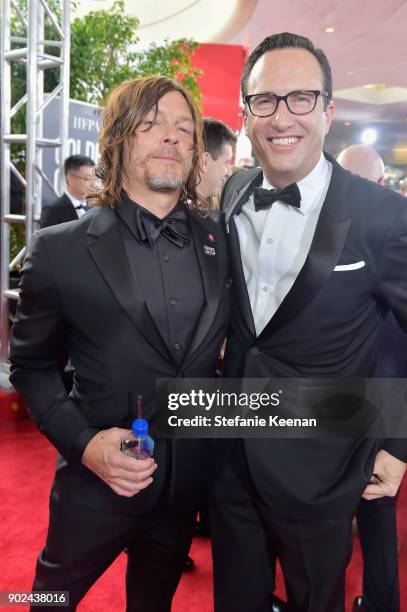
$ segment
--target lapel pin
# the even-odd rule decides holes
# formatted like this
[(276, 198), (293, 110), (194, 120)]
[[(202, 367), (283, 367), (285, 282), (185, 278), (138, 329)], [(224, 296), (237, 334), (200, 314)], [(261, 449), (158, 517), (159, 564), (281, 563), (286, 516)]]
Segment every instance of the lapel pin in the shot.
[(210, 256), (215, 256), (216, 254), (215, 248), (206, 245), (205, 244), (203, 248), (204, 250), (204, 254)]
[(209, 233), (208, 236), (208, 240), (214, 242), (216, 242), (215, 238), (213, 234)]

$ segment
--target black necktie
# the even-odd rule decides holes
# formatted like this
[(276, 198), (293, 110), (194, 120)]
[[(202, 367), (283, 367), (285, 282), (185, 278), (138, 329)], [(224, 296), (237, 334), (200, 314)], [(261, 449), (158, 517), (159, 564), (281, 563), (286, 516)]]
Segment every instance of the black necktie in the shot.
[(187, 234), (187, 220), (186, 211), (178, 207), (168, 216), (165, 219), (161, 220), (141, 210), (138, 206), (136, 212), (136, 229), (140, 242), (148, 243), (151, 248), (162, 234), (165, 238), (178, 247), (183, 248), (190, 240)]
[(275, 201), (280, 201), (294, 207), (300, 208), (301, 200), (301, 195), (297, 183), (293, 183), (283, 188), (267, 189), (256, 187), (254, 191), (254, 203), (256, 211), (269, 209)]

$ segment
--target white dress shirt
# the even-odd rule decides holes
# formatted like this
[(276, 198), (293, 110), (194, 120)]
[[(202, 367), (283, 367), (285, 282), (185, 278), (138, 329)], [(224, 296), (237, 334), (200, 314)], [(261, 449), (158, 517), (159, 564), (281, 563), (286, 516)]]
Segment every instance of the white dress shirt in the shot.
[(80, 200), (77, 199), (73, 196), (67, 191), (65, 191), (65, 193), (70, 200), (76, 211), (78, 218), (79, 218), (84, 214), (87, 212), (87, 203), (86, 199)]
[[(297, 183), (301, 194), (301, 208), (296, 208), (279, 201), (275, 202), (269, 209), (255, 212), (253, 194), (243, 206), (240, 214), (234, 217), (239, 239), (243, 268), (257, 335), (261, 333), (277, 310), (291, 288), (304, 264), (309, 251), (320, 212), (329, 186), (332, 170), (332, 164), (321, 154), (319, 161), (310, 173), (302, 180)], [(264, 176), (262, 187), (268, 189), (274, 188)]]

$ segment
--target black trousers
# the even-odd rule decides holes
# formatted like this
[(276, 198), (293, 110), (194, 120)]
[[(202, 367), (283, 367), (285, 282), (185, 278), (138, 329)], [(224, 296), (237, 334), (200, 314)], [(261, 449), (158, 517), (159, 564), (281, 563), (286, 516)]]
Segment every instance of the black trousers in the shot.
[(211, 516), (214, 576), (215, 612), (270, 612), (272, 595), (274, 590), (275, 560), (279, 559), (284, 574), (289, 612), (344, 612), (345, 571), (352, 554), (351, 516), (321, 521), (308, 521), (285, 519), (281, 513), (277, 514), (264, 504), (256, 492), (249, 473), (242, 444), (236, 444), (231, 459), (225, 466), (214, 485), (211, 503)]
[(367, 501), (363, 499), (360, 502), (356, 513), (364, 565), (363, 578), (363, 599), (366, 609), (370, 612), (400, 612), (400, 602), (397, 543), (396, 506), (396, 498), (384, 497), (376, 500)]
[[(96, 511), (81, 505), (74, 500), (62, 502), (51, 496), (50, 509), (50, 521), (46, 544), (38, 559), (33, 590), (69, 591), (70, 607), (62, 609), (73, 611), (88, 590), (126, 547), (128, 554), (126, 584), (127, 612), (170, 612), (172, 599), (181, 576), (185, 560), (190, 544), (194, 515), (177, 520), (169, 518), (168, 505), (162, 498), (153, 511), (144, 516), (136, 516)], [(61, 609), (47, 606), (43, 610)], [(33, 612), (43, 608), (36, 606)]]

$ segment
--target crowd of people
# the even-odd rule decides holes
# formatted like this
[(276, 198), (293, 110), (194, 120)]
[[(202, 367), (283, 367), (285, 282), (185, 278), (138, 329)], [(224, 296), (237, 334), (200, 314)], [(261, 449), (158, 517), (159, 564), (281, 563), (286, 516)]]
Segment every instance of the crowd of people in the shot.
[[(100, 136), (100, 161), (74, 154), (65, 161), (66, 193), (43, 209), (40, 230), (34, 234), (21, 274), (19, 303), (10, 341), (11, 379), (39, 428), (58, 450), (59, 458), (51, 493), (48, 538), (38, 558), (33, 591), (69, 591), (69, 609), (74, 611), (85, 593), (122, 551), (127, 551), (126, 608), (132, 612), (168, 612), (183, 570), (194, 563), (188, 556), (199, 510), (212, 539), (215, 612), (344, 612), (345, 569), (352, 555), (352, 519), (356, 514), (364, 561), (363, 595), (354, 602), (354, 610), (398, 612), (400, 608), (397, 560), (396, 498), (407, 464), (407, 440), (400, 438), (354, 437), (171, 439), (156, 436), (156, 379), (212, 378), (219, 375), (219, 354), (223, 355), (222, 377), (237, 379), (296, 379), (294, 405), (299, 413), (317, 391), (322, 415), (339, 423), (349, 412), (354, 379), (406, 377), (407, 287), (407, 205), (402, 195), (384, 186), (384, 163), (372, 148), (358, 145), (347, 148), (336, 160), (323, 149), (334, 115), (331, 68), (325, 53), (302, 35), (284, 33), (268, 36), (252, 51), (245, 64), (241, 84), (245, 126), (258, 166), (231, 171), (236, 136), (222, 121), (202, 117), (190, 94), (180, 83), (158, 75), (129, 81), (116, 88), (107, 100)], [(128, 396), (142, 395), (144, 414), (156, 443), (153, 457), (138, 461), (120, 450), (138, 413)], [(287, 602), (275, 597), (275, 567), (278, 559), (284, 574)], [(341, 404), (328, 401), (333, 387), (340, 390)], [(219, 209), (214, 215), (209, 202), (221, 194)]]

